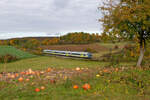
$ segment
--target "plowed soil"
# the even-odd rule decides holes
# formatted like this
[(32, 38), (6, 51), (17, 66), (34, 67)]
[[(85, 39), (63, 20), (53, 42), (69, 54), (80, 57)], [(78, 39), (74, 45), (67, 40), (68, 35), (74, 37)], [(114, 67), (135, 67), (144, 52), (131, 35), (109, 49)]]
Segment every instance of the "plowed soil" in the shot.
[(55, 45), (47, 46), (43, 46), (40, 48), (54, 50), (58, 50), (71, 51), (85, 51), (90, 48), (91, 49), (96, 51), (96, 52), (108, 50), (109, 49), (105, 47), (100, 45), (101, 44), (86, 44), (82, 45)]

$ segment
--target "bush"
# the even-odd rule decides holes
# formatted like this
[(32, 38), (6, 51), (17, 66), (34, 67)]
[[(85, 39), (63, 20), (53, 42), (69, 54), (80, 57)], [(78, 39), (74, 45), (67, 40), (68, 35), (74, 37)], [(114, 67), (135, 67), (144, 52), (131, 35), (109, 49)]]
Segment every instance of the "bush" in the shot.
[(18, 59), (17, 57), (9, 54), (5, 54), (7, 55), (0, 56), (0, 63), (6, 63), (10, 62), (15, 61)]
[(97, 51), (93, 49), (89, 48), (87, 48), (83, 51), (93, 53), (97, 53)]
[(130, 50), (134, 48), (134, 46), (129, 44), (128, 44), (124, 46), (124, 49)]
[(119, 48), (117, 44), (116, 46), (115, 44), (114, 49), (118, 49)]

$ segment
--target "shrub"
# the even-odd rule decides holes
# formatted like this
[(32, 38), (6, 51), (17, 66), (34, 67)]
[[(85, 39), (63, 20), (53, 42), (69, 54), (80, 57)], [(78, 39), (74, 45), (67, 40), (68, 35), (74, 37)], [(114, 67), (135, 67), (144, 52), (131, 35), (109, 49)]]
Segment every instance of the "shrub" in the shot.
[(124, 46), (124, 49), (129, 49), (130, 50), (134, 48), (133, 45), (128, 44)]
[(83, 51), (93, 53), (97, 53), (97, 51), (93, 49), (89, 48), (87, 48)]
[(0, 63), (6, 63), (10, 62), (15, 61), (18, 59), (17, 57), (9, 54), (5, 54), (7, 55), (0, 56)]
[(114, 49), (118, 49), (119, 48), (117, 44), (116, 46), (115, 44)]

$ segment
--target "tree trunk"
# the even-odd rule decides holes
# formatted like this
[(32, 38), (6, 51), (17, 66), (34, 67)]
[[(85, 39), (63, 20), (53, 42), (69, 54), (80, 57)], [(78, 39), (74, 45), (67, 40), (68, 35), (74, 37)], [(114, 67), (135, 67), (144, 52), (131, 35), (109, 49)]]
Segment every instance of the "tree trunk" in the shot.
[(144, 49), (141, 45), (140, 50), (140, 55), (138, 59), (137, 66), (137, 67), (141, 67), (141, 64), (144, 56), (145, 48)]

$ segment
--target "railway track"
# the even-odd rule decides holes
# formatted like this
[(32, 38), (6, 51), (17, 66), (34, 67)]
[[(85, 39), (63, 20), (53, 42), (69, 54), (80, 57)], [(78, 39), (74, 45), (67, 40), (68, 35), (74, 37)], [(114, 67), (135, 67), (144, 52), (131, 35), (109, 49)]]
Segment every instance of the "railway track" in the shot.
[(78, 59), (79, 59), (92, 60), (92, 58), (84, 58), (78, 57), (66, 56), (59, 55), (47, 54), (42, 54), (45, 56), (58, 57), (65, 58)]

